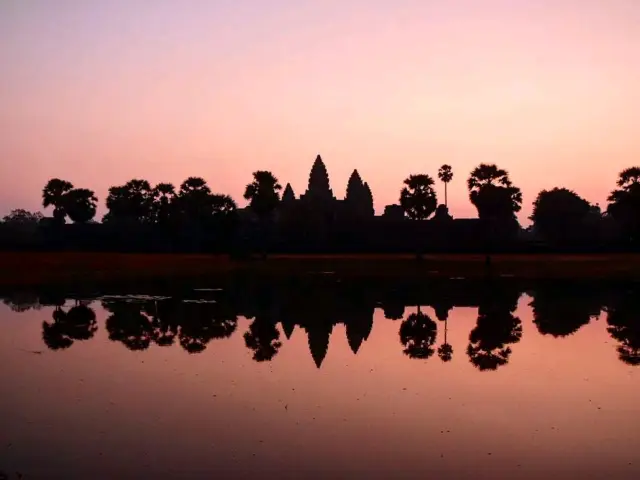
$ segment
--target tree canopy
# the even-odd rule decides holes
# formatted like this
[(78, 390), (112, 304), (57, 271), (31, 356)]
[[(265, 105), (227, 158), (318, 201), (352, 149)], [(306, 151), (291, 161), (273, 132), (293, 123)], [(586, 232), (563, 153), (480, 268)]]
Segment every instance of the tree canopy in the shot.
[(405, 187), (402, 189), (400, 197), (400, 204), (407, 216), (412, 219), (417, 220), (423, 220), (428, 218), (436, 210), (437, 204), (437, 198), (434, 189), (434, 181), (428, 174), (419, 174), (415, 175), (411, 175), (404, 181)]
[(587, 217), (592, 209), (590, 204), (574, 192), (565, 188), (554, 188), (550, 190), (544, 190), (539, 193), (533, 205), (533, 212), (530, 218), (537, 232), (544, 238), (556, 243), (565, 243), (582, 237), (585, 229)]

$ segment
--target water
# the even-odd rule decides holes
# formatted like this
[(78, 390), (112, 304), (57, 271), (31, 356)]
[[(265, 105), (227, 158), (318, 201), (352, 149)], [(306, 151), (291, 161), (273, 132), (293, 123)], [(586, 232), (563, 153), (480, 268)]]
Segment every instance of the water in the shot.
[(453, 478), (540, 478), (623, 479), (640, 478), (640, 382), (640, 287), (629, 284), (552, 283), (524, 285), (513, 279), (499, 283), (472, 283), (461, 280), (422, 285), (318, 278), (306, 281), (255, 281), (132, 290), (128, 287), (99, 290), (8, 291), (0, 308), (0, 470), (10, 477), (79, 479), (148, 478)]

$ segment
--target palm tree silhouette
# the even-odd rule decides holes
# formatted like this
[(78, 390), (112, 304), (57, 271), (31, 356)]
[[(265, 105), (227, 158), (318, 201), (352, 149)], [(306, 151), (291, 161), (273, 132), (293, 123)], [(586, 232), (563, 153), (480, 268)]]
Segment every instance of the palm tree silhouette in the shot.
[(400, 341), (404, 348), (403, 353), (411, 358), (420, 359), (429, 359), (434, 353), (433, 346), (435, 343), (437, 335), (437, 325), (429, 316), (421, 312), (419, 305), (417, 313), (410, 314), (402, 323), (399, 331)]
[(444, 362), (448, 362), (452, 360), (453, 351), (453, 347), (447, 342), (448, 324), (448, 318), (445, 318), (444, 323), (444, 341), (442, 345), (438, 349), (438, 355), (440, 359)]
[(433, 187), (435, 183), (431, 176), (424, 174), (418, 174), (416, 175), (410, 175), (404, 182), (405, 187), (401, 190), (400, 205), (408, 217), (414, 220), (422, 220), (426, 219), (436, 210), (437, 204), (437, 197)]
[(73, 184), (67, 181), (55, 178), (48, 181), (43, 190), (42, 196), (43, 202), (42, 204), (45, 209), (50, 206), (54, 206), (53, 218), (56, 223), (60, 224), (65, 222), (65, 217), (67, 216), (65, 198), (66, 194), (74, 188)]
[(448, 183), (452, 182), (453, 176), (452, 166), (445, 164), (440, 167), (438, 171), (438, 178), (444, 183), (445, 189), (445, 207), (449, 208), (448, 207), (448, 200), (447, 189)]
[(280, 202), (280, 195), (279, 193), (282, 188), (277, 178), (270, 171), (257, 171), (253, 173), (253, 181), (245, 187), (244, 198), (249, 201), (250, 208), (258, 216), (262, 228), (263, 248), (263, 256), (266, 257), (266, 250), (267, 234), (266, 227), (271, 215), (278, 206)]
[(520, 319), (512, 315), (511, 306), (499, 300), (493, 302), (489, 302), (480, 306), (476, 327), (470, 333), (467, 353), (472, 364), (482, 371), (487, 370), (495, 370), (500, 366), (507, 364), (512, 351), (508, 345), (519, 342), (522, 335), (522, 327)]

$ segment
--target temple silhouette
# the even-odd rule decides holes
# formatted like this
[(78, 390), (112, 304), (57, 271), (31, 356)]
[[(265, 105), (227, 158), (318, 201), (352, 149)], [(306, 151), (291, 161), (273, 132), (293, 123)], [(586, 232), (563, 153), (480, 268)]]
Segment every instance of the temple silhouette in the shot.
[(464, 249), (469, 240), (479, 238), (481, 225), (478, 219), (453, 219), (444, 205), (439, 205), (434, 215), (430, 220), (418, 222), (409, 219), (399, 204), (387, 205), (381, 215), (375, 214), (373, 193), (369, 185), (355, 168), (348, 180), (345, 198), (338, 199), (332, 190), (329, 173), (321, 155), (317, 155), (311, 167), (306, 190), (298, 196), (290, 183), (285, 185), (280, 202), (274, 213), (274, 231), (269, 233), (267, 239), (257, 226), (260, 222), (259, 216), (248, 206), (239, 210), (241, 236), (238, 243), (246, 246), (250, 249), (256, 248), (257, 240), (268, 243), (269, 251), (311, 251), (376, 252), (413, 251), (418, 241), (421, 249), (440, 250)]

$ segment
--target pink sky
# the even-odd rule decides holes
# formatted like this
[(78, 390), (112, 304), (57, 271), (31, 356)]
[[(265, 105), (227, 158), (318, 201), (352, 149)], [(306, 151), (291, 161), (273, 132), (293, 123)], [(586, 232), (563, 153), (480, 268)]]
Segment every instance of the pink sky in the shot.
[(38, 209), (42, 186), (54, 175), (95, 190), (102, 204), (109, 187), (135, 178), (178, 183), (192, 174), (205, 177), (214, 191), (229, 193), (242, 205), (242, 190), (255, 169), (269, 169), (302, 194), (316, 153), (323, 155), (336, 196), (343, 197), (349, 173), (356, 167), (373, 190), (377, 212), (397, 200), (403, 179), (411, 173), (435, 174), (442, 163), (452, 164), (455, 176), (448, 196), (453, 216), (476, 216), (465, 186), (470, 170), (483, 161), (506, 168), (524, 193), (523, 221), (539, 189), (566, 186), (603, 206), (620, 169), (640, 162), (640, 3), (635, 0), (456, 0), (449, 1), (279, 0), (172, 1), (88, 0), (8, 0), (0, 3), (0, 163), (0, 215), (15, 207)]

